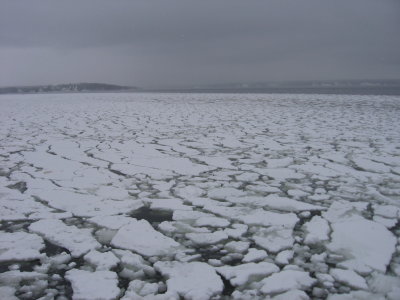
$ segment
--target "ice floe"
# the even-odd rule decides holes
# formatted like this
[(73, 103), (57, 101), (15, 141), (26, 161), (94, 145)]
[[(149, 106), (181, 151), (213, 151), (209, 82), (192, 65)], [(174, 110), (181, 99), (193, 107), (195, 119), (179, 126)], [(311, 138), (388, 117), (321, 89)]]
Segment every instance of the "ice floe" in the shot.
[(119, 262), (119, 259), (111, 252), (101, 252), (94, 250), (92, 250), (84, 256), (85, 261), (94, 266), (95, 266), (96, 270), (109, 270), (114, 267), (116, 267)]
[(27, 261), (32, 260), (39, 259), (44, 256), (40, 252), (45, 246), (42, 238), (35, 234), (31, 234), (23, 232), (8, 233), (4, 232), (0, 232), (0, 262), (15, 261)]
[(69, 226), (65, 225), (62, 221), (58, 220), (48, 220), (41, 220), (31, 224), (28, 229), (33, 232), (43, 236), (47, 240), (56, 245), (64, 248), (70, 251), (72, 256), (78, 257), (88, 252), (101, 246), (94, 238), (91, 233), (92, 230), (88, 229), (80, 229), (75, 226)]
[(247, 94), (78, 93), (72, 94), (0, 95), (0, 262), (0, 299), (144, 299), (148, 300), (195, 299), (396, 299), (400, 299), (400, 250), (399, 241), (400, 203), (400, 141), (399, 96)]
[(344, 255), (345, 259), (339, 265), (364, 273), (374, 270), (378, 270), (384, 272), (391, 259), (392, 255), (395, 251), (396, 241), (395, 237), (387, 228), (380, 224), (360, 217), (355, 218), (345, 219), (331, 224), (332, 230), (332, 240), (327, 246), (330, 251)]
[(166, 294), (172, 297), (183, 297), (184, 299), (197, 300), (206, 300), (221, 293), (224, 286), (222, 281), (213, 268), (206, 263), (196, 262), (185, 263), (175, 262), (158, 262), (154, 264), (154, 268), (164, 276), (167, 278), (167, 286), (168, 288)]
[(179, 243), (155, 230), (146, 220), (132, 220), (129, 224), (122, 226), (112, 240), (111, 243), (115, 247), (123, 249), (131, 250), (145, 256), (152, 256), (173, 255), (175, 250), (180, 247)]
[(120, 289), (118, 287), (118, 278), (116, 272), (106, 271), (99, 271), (91, 272), (83, 270), (74, 269), (66, 272), (66, 279), (71, 282), (72, 287), (73, 291), (73, 300), (113, 300), (118, 298), (120, 293)]
[(314, 216), (311, 220), (303, 225), (304, 230), (306, 235), (304, 241), (307, 244), (314, 244), (326, 241), (330, 240), (329, 239), (330, 227), (327, 221), (319, 216)]
[(267, 294), (275, 294), (285, 292), (290, 290), (299, 289), (301, 290), (306, 289), (316, 282), (316, 280), (310, 277), (310, 276), (307, 272), (292, 270), (285, 270), (278, 273), (275, 273), (261, 281), (262, 285), (261, 292)]
[(271, 263), (267, 262), (261, 262), (259, 263), (249, 263), (243, 264), (236, 266), (227, 266), (217, 267), (216, 270), (219, 273), (225, 278), (230, 281), (233, 286), (242, 286), (251, 282), (252, 281), (256, 281), (262, 279), (267, 276), (271, 274), (279, 271), (279, 268), (275, 265)]

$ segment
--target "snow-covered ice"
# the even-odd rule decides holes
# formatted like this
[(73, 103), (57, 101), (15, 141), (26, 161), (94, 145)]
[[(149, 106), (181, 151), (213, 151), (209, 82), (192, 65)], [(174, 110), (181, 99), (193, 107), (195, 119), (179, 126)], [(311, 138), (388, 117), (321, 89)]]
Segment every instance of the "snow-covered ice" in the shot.
[(244, 257), (242, 261), (246, 263), (249, 262), (259, 261), (264, 259), (269, 256), (268, 255), (266, 251), (253, 248), (250, 248), (247, 253)]
[(223, 282), (212, 267), (205, 263), (197, 262), (182, 263), (178, 262), (156, 262), (154, 268), (167, 278), (166, 282), (168, 287), (167, 294), (172, 297), (183, 297), (184, 299), (197, 300), (204, 300), (209, 299), (213, 296), (221, 293), (223, 289)]
[(267, 294), (274, 294), (284, 292), (291, 290), (296, 289), (304, 290), (310, 287), (316, 280), (310, 277), (310, 276), (307, 272), (294, 270), (285, 270), (278, 273), (275, 273), (261, 281), (262, 285), (261, 292)]
[(111, 243), (114, 247), (130, 250), (146, 256), (150, 256), (173, 255), (176, 250), (180, 247), (179, 243), (155, 230), (146, 220), (139, 220), (133, 219), (129, 224), (122, 226), (112, 240)]
[(84, 228), (84, 229), (76, 228), (78, 227), (72, 225), (68, 226), (61, 221), (57, 220), (50, 219), (48, 220), (44, 219), (33, 223), (29, 227), (30, 231), (38, 234), (43, 236), (47, 240), (56, 245), (68, 249), (71, 253), (71, 255), (77, 257), (87, 253), (88, 252), (93, 249), (99, 248), (101, 246), (92, 235), (91, 232), (92, 230)]
[(271, 274), (279, 271), (279, 268), (275, 265), (271, 263), (265, 262), (261, 262), (259, 263), (251, 263), (243, 264), (236, 266), (224, 266), (216, 268), (217, 272), (221, 274), (225, 278), (230, 281), (233, 286), (241, 286), (247, 284), (252, 281), (263, 278)]
[(332, 224), (333, 233), (331, 242), (328, 246), (329, 250), (335, 253), (339, 253), (345, 257), (344, 261), (340, 262), (341, 266), (361, 272), (368, 272), (375, 270), (385, 272), (387, 266), (390, 262), (395, 251), (396, 242), (396, 238), (387, 228), (380, 224), (360, 217), (355, 217), (348, 219), (340, 220)]
[(0, 262), (15, 261), (26, 261), (38, 259), (43, 256), (40, 252), (45, 246), (42, 238), (35, 234), (31, 234), (23, 232), (8, 233), (4, 232), (0, 232)]
[(338, 281), (346, 284), (352, 287), (359, 289), (368, 289), (367, 283), (366, 283), (365, 279), (353, 271), (351, 270), (335, 269), (331, 269), (330, 274), (332, 275), (334, 279)]
[(0, 95), (0, 299), (17, 299), (211, 299), (400, 299), (400, 283), (400, 96), (268, 94), (81, 93), (73, 94)]
[(94, 266), (95, 266), (96, 270), (109, 270), (112, 268), (117, 266), (119, 262), (119, 260), (111, 251), (107, 252), (101, 252), (94, 250), (92, 250), (84, 256), (85, 261)]
[(89, 272), (89, 271), (73, 269), (66, 273), (66, 279), (71, 282), (72, 287), (73, 291), (73, 300), (113, 300), (118, 298), (120, 291), (118, 287), (118, 278), (116, 272), (107, 271), (103, 271)]
[(186, 234), (186, 237), (191, 240), (194, 244), (203, 246), (206, 245), (212, 245), (223, 241), (228, 239), (228, 235), (225, 232), (221, 231), (214, 231), (216, 232), (208, 233), (190, 233)]
[(304, 230), (306, 234), (304, 241), (307, 244), (313, 244), (323, 242), (329, 240), (330, 227), (327, 221), (319, 216), (314, 216), (310, 221), (304, 224)]

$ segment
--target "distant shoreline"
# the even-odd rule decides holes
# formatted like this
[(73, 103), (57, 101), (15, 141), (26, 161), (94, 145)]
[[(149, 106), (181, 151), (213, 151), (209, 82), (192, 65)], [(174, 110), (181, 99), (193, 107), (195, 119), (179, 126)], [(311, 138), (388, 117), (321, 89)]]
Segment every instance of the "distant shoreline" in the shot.
[(136, 90), (133, 92), (151, 92), (174, 93), (233, 93), (244, 94), (248, 93), (261, 94), (332, 94), (355, 95), (385, 95), (400, 96), (400, 87), (329, 87), (319, 88), (311, 87), (310, 88), (300, 87), (288, 88), (232, 88), (210, 89), (148, 89)]
[(400, 96), (400, 80), (397, 84), (366, 85), (352, 84), (321, 86), (323, 85), (313, 86), (305, 84), (272, 86), (263, 85), (243, 86), (238, 85), (224, 86), (210, 86), (170, 88), (141, 88), (99, 83), (86, 83), (68, 84), (50, 85), (32, 86), (6, 87), (0, 88), (0, 94), (43, 94), (76, 93), (218, 93), (247, 94), (328, 94), (351, 95), (377, 95)]
[(41, 92), (9, 92), (11, 93), (0, 92), (0, 95), (19, 95), (58, 94), (64, 94), (105, 93), (103, 94), (112, 93), (183, 93), (197, 93), (204, 94), (208, 93), (223, 94), (305, 94), (316, 95), (320, 94), (335, 95), (363, 95), (380, 96), (378, 95), (387, 96), (400, 96), (400, 87), (398, 88), (323, 88), (274, 88), (252, 89), (137, 89), (117, 90), (103, 91), (105, 90), (82, 91), (63, 91)]

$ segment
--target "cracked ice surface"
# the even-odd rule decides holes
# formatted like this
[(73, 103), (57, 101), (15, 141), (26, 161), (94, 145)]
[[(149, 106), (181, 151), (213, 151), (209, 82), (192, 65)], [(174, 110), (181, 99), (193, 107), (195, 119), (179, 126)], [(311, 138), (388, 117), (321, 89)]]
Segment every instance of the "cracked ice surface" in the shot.
[(11, 299), (234, 299), (400, 299), (400, 97), (387, 96), (222, 94), (89, 94), (0, 95), (0, 297)]

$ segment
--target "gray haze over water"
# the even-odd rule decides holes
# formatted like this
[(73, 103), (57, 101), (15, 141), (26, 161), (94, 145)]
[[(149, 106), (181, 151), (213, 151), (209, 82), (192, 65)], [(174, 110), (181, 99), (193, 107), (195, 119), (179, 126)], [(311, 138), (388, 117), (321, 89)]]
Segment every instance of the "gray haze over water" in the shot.
[(100, 0), (46, 1), (0, 0), (0, 86), (19, 85), (54, 84), (64, 82), (104, 82), (145, 87), (178, 87), (211, 84), (304, 80), (371, 79), (400, 79), (400, 0), (344, 0), (326, 1), (316, 0), (270, 1), (202, 0), (118, 1)]

